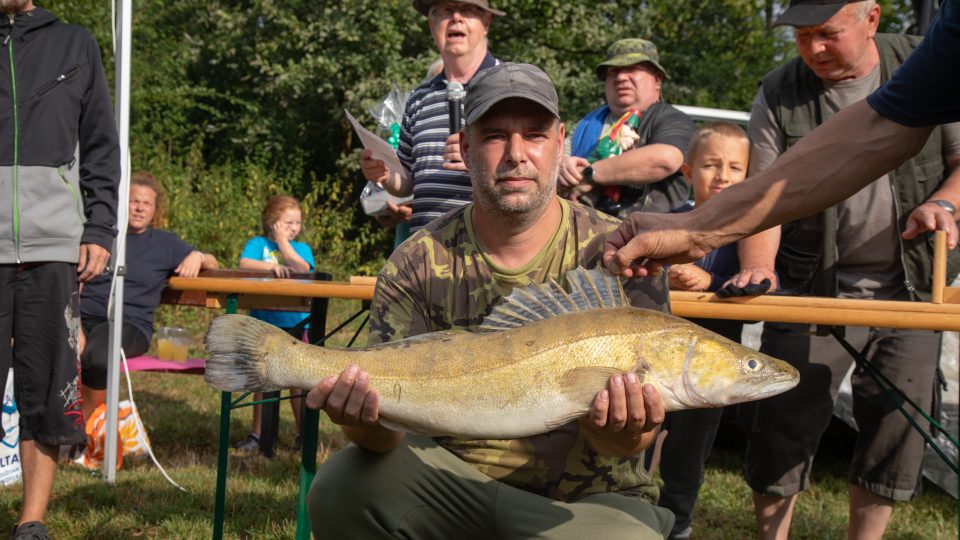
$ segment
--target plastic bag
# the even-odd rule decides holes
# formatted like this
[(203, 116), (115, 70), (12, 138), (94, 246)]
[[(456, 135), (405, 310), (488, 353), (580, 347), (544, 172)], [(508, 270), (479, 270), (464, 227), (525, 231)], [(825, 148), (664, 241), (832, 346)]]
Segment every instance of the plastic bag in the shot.
[[(401, 126), (406, 102), (409, 96), (409, 92), (403, 93), (395, 85), (390, 92), (379, 102), (369, 108), (368, 112), (377, 124), (376, 132), (384, 138), (395, 150), (398, 146)], [(393, 196), (380, 186), (368, 181), (360, 196), (360, 202), (365, 214), (372, 216), (381, 215), (388, 212), (386, 201), (389, 200), (396, 204), (401, 205), (411, 200), (413, 196), (401, 197)]]
[[(119, 403), (117, 469), (121, 468), (124, 457), (138, 457), (148, 455), (150, 444), (149, 438), (138, 414), (133, 407), (130, 401), (126, 400)], [(105, 442), (105, 404), (101, 404), (86, 422), (85, 430), (87, 435), (87, 442), (85, 450), (74, 462), (89, 469), (100, 469), (104, 458)]]
[(2, 409), (2, 419), (3, 437), (0, 441), (0, 484), (6, 485), (21, 481), (21, 468), (19, 456), (19, 414), (17, 405), (13, 395), (13, 381), (14, 373), (12, 369), (8, 372), (6, 387), (3, 394)]
[(399, 143), (399, 135), (406, 102), (409, 96), (409, 92), (403, 93), (395, 85), (390, 92), (379, 102), (369, 108), (368, 112), (377, 124), (376, 132), (382, 136), (396, 149)]

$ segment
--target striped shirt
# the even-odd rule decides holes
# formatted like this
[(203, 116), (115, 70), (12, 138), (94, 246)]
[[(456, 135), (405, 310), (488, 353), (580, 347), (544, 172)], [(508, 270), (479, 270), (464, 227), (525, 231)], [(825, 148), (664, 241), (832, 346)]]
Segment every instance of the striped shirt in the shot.
[[(413, 179), (413, 198), (411, 202), (412, 214), (410, 225), (411, 233), (415, 232), (434, 219), (450, 210), (464, 206), (472, 200), (472, 189), (469, 175), (464, 172), (442, 169), (445, 142), (450, 135), (448, 105), (446, 88), (447, 82), (446, 76), (442, 73), (413, 91), (407, 102), (397, 152), (399, 159)], [(488, 53), (477, 71), (494, 66), (498, 62)]]

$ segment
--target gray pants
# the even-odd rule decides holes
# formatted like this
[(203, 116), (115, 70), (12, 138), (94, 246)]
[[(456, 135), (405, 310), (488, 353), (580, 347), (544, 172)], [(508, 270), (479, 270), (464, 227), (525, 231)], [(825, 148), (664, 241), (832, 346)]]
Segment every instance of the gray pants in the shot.
[(435, 443), (432, 439), (408, 436), (404, 444), (387, 454), (375, 454), (351, 445), (333, 455), (319, 468), (308, 497), (308, 506), (314, 536), (319, 539), (361, 538), (450, 539), (532, 538), (573, 539), (591, 538), (644, 540), (664, 538), (671, 529), (674, 519), (670, 512), (642, 500), (613, 493), (593, 495), (572, 503), (559, 502), (492, 480)]
[[(800, 371), (800, 385), (786, 393), (756, 402), (756, 419), (748, 443), (746, 472), (747, 482), (755, 492), (783, 497), (791, 496), (808, 487), (813, 460), (822, 435), (828, 426), (841, 382), (853, 361), (833, 338), (809, 335), (803, 325), (768, 323), (764, 329), (761, 351), (791, 363)], [(919, 494), (924, 441), (892, 403), (890, 399), (869, 375), (857, 368), (852, 375), (853, 413), (859, 430), (847, 481), (873, 493), (899, 501), (911, 500)], [(846, 340), (865, 355), (869, 362), (923, 409), (930, 410), (933, 402), (934, 383), (939, 351), (939, 333), (933, 331), (847, 327)], [(926, 428), (930, 425), (920, 414), (905, 406), (917, 424)]]

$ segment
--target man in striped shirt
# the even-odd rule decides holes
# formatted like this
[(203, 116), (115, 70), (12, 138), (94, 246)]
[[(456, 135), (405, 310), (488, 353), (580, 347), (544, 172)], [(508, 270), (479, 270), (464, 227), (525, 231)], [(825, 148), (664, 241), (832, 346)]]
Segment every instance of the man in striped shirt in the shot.
[(496, 65), (497, 61), (488, 51), (487, 34), (493, 16), (505, 14), (490, 7), (488, 0), (465, 0), (459, 3), (433, 0), (413, 0), (414, 7), (428, 18), (429, 27), (444, 64), (443, 72), (415, 89), (407, 101), (397, 154), (405, 171), (390, 171), (382, 161), (373, 159), (368, 149), (361, 154), (361, 165), (364, 175), (369, 181), (379, 183), (392, 194), (402, 196), (413, 194), (410, 228), (412, 233), (449, 210), (461, 207), (472, 200), (470, 179), (460, 153), (457, 130), (451, 133), (447, 91), (447, 83), (458, 82), (465, 86), (478, 71)]

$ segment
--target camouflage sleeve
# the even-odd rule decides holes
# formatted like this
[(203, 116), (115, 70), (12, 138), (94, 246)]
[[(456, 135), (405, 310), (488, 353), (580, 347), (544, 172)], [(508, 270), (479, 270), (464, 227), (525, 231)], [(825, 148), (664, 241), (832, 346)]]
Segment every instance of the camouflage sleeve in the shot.
[(410, 284), (410, 280), (405, 280), (392, 262), (388, 262), (378, 276), (376, 287), (370, 310), (368, 345), (375, 345), (429, 332), (429, 324), (422, 292), (414, 287), (404, 286), (405, 282)]

